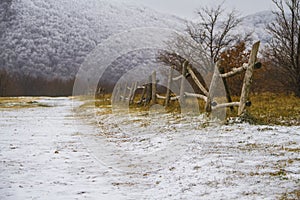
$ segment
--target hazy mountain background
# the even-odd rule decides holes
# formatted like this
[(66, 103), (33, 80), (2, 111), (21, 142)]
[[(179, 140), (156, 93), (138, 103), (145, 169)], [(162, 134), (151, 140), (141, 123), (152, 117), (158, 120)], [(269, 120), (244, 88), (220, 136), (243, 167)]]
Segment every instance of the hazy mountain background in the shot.
[[(79, 67), (89, 53), (102, 41), (112, 35), (130, 29), (140, 27), (153, 27), (172, 28), (181, 31), (185, 29), (186, 21), (176, 16), (160, 13), (148, 8), (112, 1), (86, 0), (0, 0), (0, 68), (2, 75), (0, 73), (0, 95), (61, 95), (58, 93), (68, 93), (72, 85), (72, 81), (76, 74)], [(253, 31), (253, 36), (255, 40), (260, 40), (265, 43), (270, 37), (265, 31), (265, 24), (272, 20), (271, 12), (266, 11), (245, 17), (244, 21), (239, 31)], [(57, 83), (52, 85), (51, 90), (55, 90), (55, 86), (67, 82), (69, 85), (66, 91), (47, 92), (48, 88), (45, 85), (49, 84), (54, 79)], [(41, 84), (36, 84), (42, 80), (47, 81)], [(8, 76), (13, 77), (13, 81), (6, 77)], [(125, 67), (119, 64), (119, 68)], [(137, 56), (140, 60), (143, 57)], [(38, 86), (42, 84), (44, 88)]]

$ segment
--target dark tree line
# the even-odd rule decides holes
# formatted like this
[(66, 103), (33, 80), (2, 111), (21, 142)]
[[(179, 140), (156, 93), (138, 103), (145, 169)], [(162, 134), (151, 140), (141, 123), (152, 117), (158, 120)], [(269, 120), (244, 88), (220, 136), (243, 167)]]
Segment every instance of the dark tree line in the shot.
[(29, 75), (16, 74), (8, 73), (5, 69), (0, 69), (0, 96), (57, 96), (68, 96), (72, 95), (74, 80), (72, 79), (68, 80), (56, 79), (49, 79), (41, 77), (33, 77)]

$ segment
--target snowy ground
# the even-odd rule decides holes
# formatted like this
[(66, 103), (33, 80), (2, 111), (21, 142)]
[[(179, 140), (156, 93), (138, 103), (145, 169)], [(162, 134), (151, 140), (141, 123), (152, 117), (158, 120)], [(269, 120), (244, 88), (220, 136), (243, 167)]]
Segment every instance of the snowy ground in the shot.
[[(245, 124), (238, 124), (223, 126), (216, 125), (206, 126), (201, 123), (201, 118), (152, 113), (129, 114), (108, 112), (108, 108), (95, 109), (87, 107), (81, 110), (76, 109), (81, 103), (77, 100), (73, 101), (69, 98), (40, 98), (36, 101), (50, 106), (22, 108), (1, 108), (0, 121), (0, 199), (278, 199), (284, 194), (300, 189), (300, 127), (256, 126)], [(94, 116), (95, 110), (99, 115)]]

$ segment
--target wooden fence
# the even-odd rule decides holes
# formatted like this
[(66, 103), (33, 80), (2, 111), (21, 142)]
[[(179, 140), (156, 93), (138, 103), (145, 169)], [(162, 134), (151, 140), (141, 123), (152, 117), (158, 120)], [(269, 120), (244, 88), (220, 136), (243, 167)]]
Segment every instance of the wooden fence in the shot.
[[(164, 96), (157, 93), (157, 85), (156, 70), (149, 77), (148, 83), (141, 85), (137, 82), (131, 83), (131, 85), (126, 84), (119, 84), (116, 86), (112, 101), (114, 102), (121, 101), (131, 104), (148, 105), (152, 105), (157, 103), (157, 99), (163, 99), (165, 108), (169, 105), (170, 101), (179, 100), (180, 104), (184, 103), (186, 98), (191, 97), (202, 99), (205, 103), (205, 111), (209, 113), (216, 109), (228, 107), (238, 107), (238, 114), (239, 116), (244, 114), (247, 106), (252, 106), (249, 97), (250, 89), (252, 82), (254, 69), (261, 67), (261, 63), (257, 62), (257, 58), (260, 42), (256, 42), (252, 47), (250, 57), (248, 63), (244, 63), (241, 67), (232, 69), (232, 71), (225, 73), (220, 73), (220, 62), (216, 62), (214, 71), (209, 88), (208, 90), (199, 80), (193, 70), (189, 62), (185, 61), (182, 66), (181, 76), (173, 77), (174, 72), (174, 68), (170, 68), (168, 74), (166, 95)], [(218, 87), (217, 80), (223, 79), (223, 81), (227, 78), (236, 75), (245, 71), (245, 76), (239, 102), (231, 102), (231, 97), (226, 99), (230, 102), (218, 104), (217, 105), (213, 92)], [(192, 93), (186, 92), (185, 87), (185, 79), (189, 74), (197, 87), (198, 87), (202, 94)], [(180, 91), (179, 96), (172, 96), (171, 86), (174, 81), (180, 81)], [(136, 96), (136, 90), (142, 90), (139, 100), (135, 102)]]

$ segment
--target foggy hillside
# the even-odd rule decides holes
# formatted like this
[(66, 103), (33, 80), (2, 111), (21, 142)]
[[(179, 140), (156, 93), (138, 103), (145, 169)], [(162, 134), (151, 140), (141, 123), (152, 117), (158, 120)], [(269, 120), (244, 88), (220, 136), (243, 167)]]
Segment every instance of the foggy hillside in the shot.
[(150, 9), (137, 7), (114, 2), (94, 0), (28, 0), (16, 1), (1, 1), (0, 6), (1, 12), (0, 63), (1, 67), (4, 67), (10, 71), (27, 74), (34, 76), (48, 76), (51, 78), (59, 77), (70, 78), (74, 77), (79, 66), (83, 61), (86, 55), (104, 39), (112, 35), (128, 29), (139, 27), (156, 27), (175, 28), (183, 30), (184, 26), (184, 21), (178, 18), (158, 13)]
[[(184, 31), (186, 22), (178, 17), (166, 14), (160, 13), (148, 8), (113, 1), (85, 0), (24, 0), (20, 1), (14, 0), (1, 0), (0, 5), (0, 70), (5, 69), (6, 73), (17, 75), (21, 80), (24, 76), (28, 82), (28, 77), (39, 78), (50, 80), (56, 79), (61, 80), (69, 80), (74, 79), (80, 65), (88, 54), (102, 41), (110, 36), (132, 28), (143, 27), (156, 27), (169, 28)], [(269, 37), (265, 30), (265, 24), (273, 19), (269, 12), (262, 12), (246, 17), (239, 31), (253, 31), (253, 36), (255, 40), (267, 41)], [(25, 90), (20, 87), (20, 91)], [(138, 55), (139, 59), (143, 59)], [(37, 87), (36, 91), (40, 91)]]

